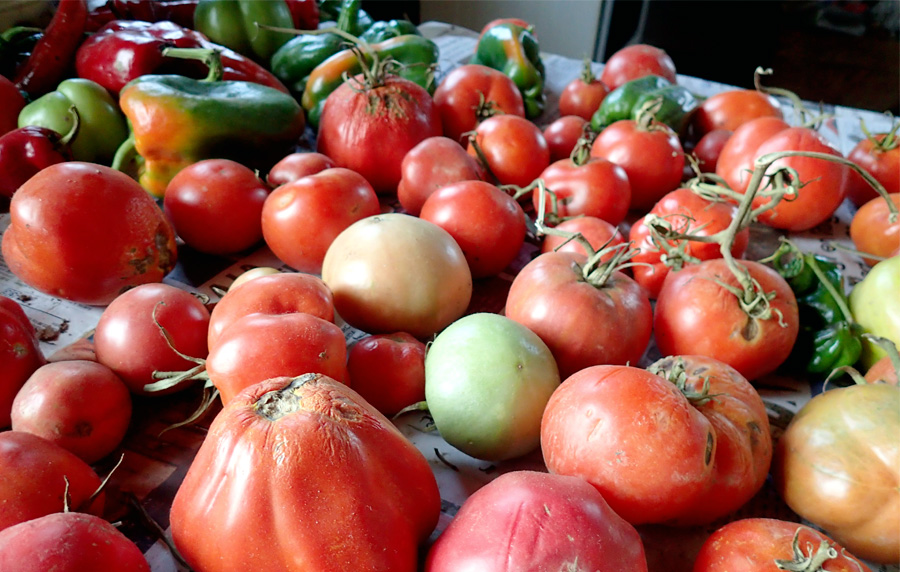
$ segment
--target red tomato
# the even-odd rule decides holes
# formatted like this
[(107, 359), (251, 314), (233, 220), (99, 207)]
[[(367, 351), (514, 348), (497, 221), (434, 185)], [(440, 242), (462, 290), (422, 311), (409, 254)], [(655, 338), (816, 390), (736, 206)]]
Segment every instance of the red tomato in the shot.
[(431, 194), (422, 207), (420, 218), (433, 223), (447, 231), (455, 240), (464, 254), (473, 278), (492, 276), (502, 272), (517, 256), (524, 242), (526, 231), (525, 214), (515, 199), (495, 186), (482, 181), (464, 181), (443, 187)]
[(723, 178), (729, 187), (734, 190), (742, 193), (746, 191), (758, 147), (773, 135), (790, 127), (785, 121), (776, 117), (762, 117), (747, 122), (736, 129), (721, 150), (717, 161), (716, 174)]
[(347, 367), (352, 387), (357, 392), (379, 411), (388, 416), (394, 415), (405, 407), (425, 400), (425, 376), (424, 363), (426, 346), (407, 332), (396, 333), (368, 336), (360, 340), (349, 350)]
[(0, 569), (21, 572), (86, 572), (150, 572), (151, 568), (140, 549), (114, 526), (101, 518), (87, 514), (72, 512), (58, 512), (15, 525), (0, 532)]
[(442, 505), (437, 484), (427, 460), (395, 426), (351, 389), (322, 375), (305, 375), (294, 379), (278, 378), (259, 383), (238, 395), (218, 414), (173, 501), (170, 519), (174, 543), (193, 569), (208, 572), (245, 572), (249, 570), (314, 570), (318, 572), (343, 572), (347, 570), (378, 570), (406, 572), (417, 571), (417, 548), (435, 529)]
[(0, 296), (0, 338), (3, 342), (0, 346), (0, 428), (9, 427), (11, 419), (10, 414), (15, 396), (35, 370), (46, 362), (41, 350), (34, 328), (17, 302), (4, 296)]
[[(562, 222), (554, 227), (557, 230), (569, 233), (579, 233), (588, 241), (595, 253), (603, 246), (616, 246), (624, 243), (624, 238), (618, 228), (603, 219), (591, 216), (578, 216)], [(571, 252), (588, 255), (583, 245), (577, 240), (569, 240), (565, 237), (553, 234), (546, 234), (541, 246), (541, 253), (554, 251), (561, 252)], [(603, 257), (603, 261), (609, 260), (613, 253)]]
[(500, 113), (525, 117), (525, 110), (521, 93), (511, 78), (499, 71), (483, 65), (475, 64), (466, 64), (456, 68), (446, 75), (434, 93), (434, 104), (441, 118), (443, 135), (457, 143), (462, 143), (464, 134), (475, 129), (479, 121), (489, 114)]
[(318, 273), (328, 247), (337, 235), (357, 220), (378, 214), (381, 210), (378, 198), (373, 188), (365, 178), (352, 170), (341, 168), (332, 168), (281, 186), (274, 190), (265, 202), (262, 211), (262, 230), (266, 243), (275, 255), (290, 267), (303, 272)]
[(591, 149), (591, 156), (603, 158), (622, 167), (627, 174), (631, 189), (631, 198), (630, 209), (646, 212), (664, 195), (678, 186), (681, 182), (685, 162), (683, 150), (676, 134), (669, 128), (660, 124), (655, 124), (645, 129), (632, 120), (620, 120), (605, 128), (596, 138)]
[[(900, 220), (890, 223), (890, 213), (886, 200), (879, 195), (859, 208), (852, 219), (850, 227), (850, 237), (858, 251), (886, 258), (893, 256), (900, 247)], [(894, 205), (900, 210), (900, 193), (891, 193), (890, 198)], [(871, 266), (875, 264), (877, 260), (864, 257), (865, 261)]]
[(201, 252), (213, 254), (229, 254), (246, 250), (262, 241), (261, 213), (269, 190), (254, 171), (237, 162), (225, 159), (209, 159), (192, 164), (177, 173), (166, 188), (164, 199), (164, 211), (171, 221), (178, 236), (188, 245)]
[(589, 122), (611, 89), (604, 82), (594, 77), (590, 70), (590, 64), (588, 63), (585, 70), (580, 77), (574, 79), (567, 84), (559, 96), (559, 111), (562, 116), (572, 115), (580, 117)]
[(479, 159), (500, 185), (510, 184), (524, 187), (532, 183), (550, 163), (550, 151), (541, 131), (534, 123), (522, 117), (511, 115), (498, 115), (487, 119), (478, 125), (475, 131), (474, 143), (470, 141), (467, 153)]
[(286, 156), (273, 166), (267, 175), (267, 183), (273, 188), (325, 170), (336, 166), (333, 160), (321, 153), (307, 152), (305, 153), (293, 153)]
[(611, 91), (629, 81), (649, 75), (657, 75), (665, 78), (673, 83), (677, 83), (676, 69), (673, 61), (669, 55), (663, 50), (653, 46), (642, 44), (635, 44), (623, 48), (614, 53), (606, 62), (603, 70), (600, 79)]
[(769, 303), (772, 313), (771, 317), (763, 319), (748, 315), (740, 306), (738, 297), (724, 287), (740, 288), (740, 284), (723, 259), (717, 258), (686, 266), (681, 271), (669, 273), (657, 298), (654, 320), (654, 330), (657, 344), (663, 355), (706, 355), (732, 366), (748, 379), (752, 381), (777, 369), (787, 358), (796, 340), (799, 328), (798, 308), (794, 294), (784, 279), (772, 269), (756, 262), (744, 260), (738, 261), (760, 285), (761, 291), (775, 296)]
[(47, 294), (87, 304), (106, 305), (127, 288), (150, 282), (160, 282), (176, 264), (176, 248), (174, 232), (162, 211), (144, 189), (127, 175), (104, 166), (79, 162), (65, 162), (45, 168), (19, 188), (10, 204), (11, 222), (3, 235), (2, 254), (9, 269), (25, 283)]
[(726, 143), (731, 136), (733, 132), (728, 130), (719, 129), (715, 129), (705, 134), (698, 142), (693, 150), (693, 155), (698, 159), (699, 168), (702, 173), (715, 173), (719, 157)]
[(425, 89), (408, 80), (388, 75), (381, 86), (362, 89), (358, 86), (365, 80), (360, 76), (345, 82), (328, 97), (321, 113), (317, 138), (317, 151), (331, 158), (338, 166), (348, 168), (364, 176), (378, 194), (395, 194), (401, 177), (401, 164), (404, 157), (411, 149), (426, 138), (441, 135), (441, 119), (431, 97)]
[(821, 550), (833, 549), (833, 555), (825, 557), (818, 570), (825, 572), (871, 572), (870, 568), (853, 556), (823, 533), (798, 523), (766, 518), (746, 518), (729, 523), (716, 530), (704, 543), (695, 561), (693, 572), (778, 572), (789, 568), (783, 567), (792, 563), (798, 568), (814, 560)]
[(447, 528), (430, 548), (425, 565), (426, 572), (457, 572), (461, 570), (514, 570), (518, 572), (543, 572), (553, 570), (589, 570), (599, 572), (646, 572), (647, 566), (643, 545), (637, 531), (612, 510), (602, 496), (583, 479), (532, 471), (514, 471), (501, 475), (469, 496)]
[(731, 89), (714, 95), (702, 101), (692, 116), (691, 120), (697, 137), (701, 137), (714, 130), (724, 130), (733, 131), (743, 124), (761, 117), (771, 117), (782, 119), (783, 115), (778, 101), (773, 97), (760, 91), (745, 89)]
[(408, 214), (418, 216), (425, 201), (438, 188), (456, 182), (472, 180), (483, 180), (485, 175), (482, 167), (460, 144), (446, 137), (429, 137), (417, 145), (404, 157), (401, 167), (402, 177), (397, 190), (398, 199), (401, 205)]
[[(617, 225), (624, 220), (630, 206), (632, 194), (628, 176), (625, 169), (613, 162), (600, 158), (592, 158), (580, 165), (571, 159), (562, 159), (548, 166), (540, 175), (547, 189), (556, 196), (556, 215), (560, 217), (571, 217), (581, 215), (596, 217), (606, 221), (613, 225)], [(532, 203), (538, 212), (541, 192), (536, 188), (532, 195)], [(546, 212), (552, 212), (553, 204), (549, 192), (545, 197)]]
[[(102, 313), (94, 334), (94, 344), (97, 360), (117, 374), (134, 394), (149, 395), (144, 386), (154, 382), (153, 371), (172, 372), (190, 369), (195, 364), (179, 356), (169, 345), (160, 327), (164, 328), (173, 341), (174, 348), (186, 356), (202, 359), (208, 353), (206, 340), (209, 321), (209, 311), (197, 298), (188, 292), (166, 284), (146, 284), (128, 291), (116, 298)], [(153, 394), (171, 393), (185, 388), (191, 383), (187, 381)]]
[(18, 127), (18, 118), (19, 112), (23, 109), (26, 104), (25, 98), (13, 82), (4, 76), (0, 75), (0, 111), (0, 136), (14, 130)]
[(0, 474), (4, 475), (0, 482), (0, 500), (4, 509), (0, 512), (0, 531), (14, 525), (53, 513), (62, 512), (66, 503), (66, 490), (68, 490), (68, 505), (71, 510), (101, 515), (105, 504), (103, 492), (91, 501), (91, 497), (100, 486), (101, 481), (88, 464), (72, 453), (53, 443), (33, 434), (20, 431), (0, 431)]
[[(708, 236), (728, 228), (738, 208), (730, 203), (718, 202), (713, 204), (685, 187), (666, 194), (651, 210), (650, 214), (664, 218), (676, 232), (696, 234), (702, 236)], [(635, 279), (647, 292), (650, 298), (656, 299), (670, 270), (669, 266), (662, 261), (662, 252), (654, 242), (649, 228), (645, 223), (646, 217), (642, 217), (631, 228), (629, 238), (640, 251), (632, 260), (641, 263), (631, 268)], [(685, 254), (703, 260), (722, 257), (719, 244), (695, 241), (669, 241), (673, 248), (683, 242)], [(742, 257), (749, 242), (749, 229), (745, 228), (737, 234), (731, 252), (737, 258)]]
[(542, 132), (550, 151), (550, 161), (556, 161), (568, 158), (577, 144), (584, 134), (584, 128), (587, 123), (583, 118), (573, 115), (565, 115), (556, 120), (545, 127)]
[(12, 430), (32, 433), (55, 443), (75, 454), (87, 463), (92, 464), (111, 453), (123, 440), (131, 420), (132, 404), (128, 386), (106, 366), (92, 361), (76, 361), (72, 360), (45, 364), (32, 375), (15, 398), (12, 410)]
[(256, 313), (267, 314), (306, 313), (330, 322), (334, 322), (333, 294), (321, 279), (314, 275), (301, 273), (278, 273), (256, 278), (236, 287), (233, 285), (215, 306), (210, 315), (207, 343), (209, 348), (215, 347), (221, 334), (234, 322), (247, 315)]
[(295, 312), (284, 314), (251, 314), (239, 319), (223, 332), (211, 350), (206, 363), (206, 369), (210, 380), (218, 390), (223, 404), (227, 404), (236, 394), (253, 384), (278, 376), (293, 376), (309, 373), (320, 373), (342, 382), (346, 380), (346, 343), (342, 330), (335, 324), (309, 314)]
[(886, 355), (880, 359), (867, 370), (865, 374), (865, 380), (869, 383), (887, 383), (892, 385), (896, 385), (900, 384), (898, 373), (895, 369), (890, 357)]
[[(890, 134), (878, 134), (860, 141), (849, 153), (847, 158), (861, 167), (874, 177), (885, 189), (889, 194), (900, 193), (900, 145), (896, 133)], [(877, 196), (877, 192), (859, 174), (854, 171), (850, 175), (847, 185), (847, 195), (855, 205), (860, 206)]]
[[(621, 272), (613, 272), (604, 285), (596, 286), (584, 277), (582, 268), (586, 262), (585, 255), (565, 252), (551, 252), (540, 255), (525, 266), (513, 281), (508, 294), (505, 310), (506, 316), (524, 325), (538, 335), (551, 350), (563, 378), (591, 365), (637, 363), (642, 357), (651, 336), (652, 310), (648, 299), (633, 280)], [(601, 329), (597, 324), (605, 324)]]

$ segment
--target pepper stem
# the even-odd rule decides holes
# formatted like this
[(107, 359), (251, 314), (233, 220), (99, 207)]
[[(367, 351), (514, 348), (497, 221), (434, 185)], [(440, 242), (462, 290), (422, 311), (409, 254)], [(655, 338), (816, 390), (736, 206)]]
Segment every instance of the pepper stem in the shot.
[(66, 146), (70, 145), (77, 135), (79, 131), (81, 122), (80, 115), (74, 105), (69, 107), (68, 112), (73, 117), (73, 123), (71, 129), (59, 139), (58, 144), (62, 146)]
[(162, 49), (162, 55), (166, 57), (170, 57), (182, 59), (197, 60), (202, 62), (209, 68), (208, 75), (201, 81), (208, 82), (221, 81), (224, 73), (224, 68), (221, 60), (221, 56), (218, 50), (202, 48), (176, 48), (167, 46)]

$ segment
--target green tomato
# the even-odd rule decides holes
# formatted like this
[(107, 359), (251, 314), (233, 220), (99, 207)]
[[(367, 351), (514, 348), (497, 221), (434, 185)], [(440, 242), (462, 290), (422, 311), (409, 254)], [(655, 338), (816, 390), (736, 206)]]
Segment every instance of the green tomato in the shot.
[[(855, 285), (849, 296), (850, 308), (855, 320), (865, 332), (889, 339), (900, 348), (900, 256), (895, 256), (877, 263), (862, 281)], [(861, 360), (866, 370), (887, 353), (872, 341), (864, 339)]]
[(428, 349), (425, 362), (425, 392), (428, 408), (437, 428), (448, 443), (469, 455), (482, 460), (501, 461), (521, 456), (537, 448), (540, 443), (540, 427), (543, 411), (552, 393), (561, 383), (556, 363), (546, 344), (528, 328), (501, 315), (486, 313), (479, 313), (460, 318), (440, 333)]

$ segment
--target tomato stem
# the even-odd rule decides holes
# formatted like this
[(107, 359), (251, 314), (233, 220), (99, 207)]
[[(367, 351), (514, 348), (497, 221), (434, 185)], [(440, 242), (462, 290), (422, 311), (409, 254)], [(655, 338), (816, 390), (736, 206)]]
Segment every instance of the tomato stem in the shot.
[(772, 87), (766, 87), (761, 84), (761, 77), (774, 74), (771, 68), (757, 67), (754, 73), (754, 85), (756, 90), (762, 93), (777, 96), (781, 96), (790, 100), (798, 119), (799, 123), (805, 126), (816, 126), (824, 119), (824, 115), (814, 116), (811, 113), (797, 94), (787, 89)]
[(791, 572), (821, 572), (823, 569), (823, 564), (828, 561), (838, 557), (838, 553), (831, 543), (826, 540), (822, 540), (814, 553), (812, 551), (813, 546), (810, 544), (806, 545), (810, 552), (810, 555), (805, 554), (800, 546), (799, 537), (802, 527), (797, 529), (793, 538), (792, 544), (793, 556), (793, 560), (784, 560), (776, 559), (775, 564), (781, 570), (785, 570)]

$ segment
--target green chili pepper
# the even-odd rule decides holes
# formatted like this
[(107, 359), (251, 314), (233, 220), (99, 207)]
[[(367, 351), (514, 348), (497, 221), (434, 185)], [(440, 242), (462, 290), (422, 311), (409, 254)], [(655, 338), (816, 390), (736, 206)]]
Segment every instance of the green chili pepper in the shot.
[(677, 132), (681, 132), (685, 126), (690, 113), (698, 107), (699, 103), (696, 97), (686, 88), (673, 84), (665, 78), (654, 75), (648, 75), (625, 83), (608, 94), (592, 117), (591, 122), (592, 129), (598, 132), (616, 121), (627, 119), (636, 119), (639, 110), (653, 100), (660, 99), (660, 107), (654, 114), (656, 120), (671, 127)]
[(291, 35), (282, 32), (260, 28), (258, 24), (274, 27), (290, 28), (294, 25), (289, 7), (284, 0), (199, 0), (194, 15), (194, 28), (205, 35), (214, 42), (232, 49), (237, 52), (262, 62), (268, 62), (276, 51), (291, 39)]
[(421, 35), (416, 25), (407, 20), (392, 20), (388, 21), (380, 21), (376, 22), (361, 35), (360, 39), (369, 43), (379, 43), (391, 38), (406, 35)]
[(512, 79), (522, 93), (527, 118), (534, 118), (540, 115), (544, 108), (545, 98), (543, 91), (545, 83), (545, 71), (538, 42), (530, 29), (513, 22), (501, 21), (482, 31), (471, 63), (484, 65), (500, 71)]

